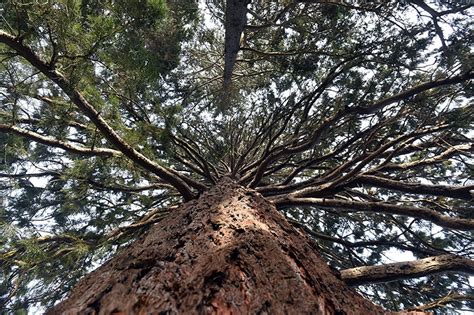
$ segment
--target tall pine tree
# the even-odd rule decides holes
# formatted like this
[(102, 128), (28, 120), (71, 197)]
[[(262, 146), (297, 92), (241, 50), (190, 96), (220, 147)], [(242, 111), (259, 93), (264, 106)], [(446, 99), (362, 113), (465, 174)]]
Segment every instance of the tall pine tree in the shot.
[(474, 273), (472, 244), (474, 224), (473, 186), (472, 23), (472, 5), (468, 2), (411, 0), (374, 2), (301, 0), (275, 1), (210, 0), (198, 3), (191, 0), (75, 0), (37, 1), (8, 0), (0, 4), (0, 184), (2, 200), (0, 207), (0, 304), (6, 313), (36, 311), (69, 297), (49, 312), (58, 313), (266, 313), (379, 314), (383, 309), (360, 297), (351, 287), (386, 310), (435, 309), (447, 314), (474, 307), (469, 275)]

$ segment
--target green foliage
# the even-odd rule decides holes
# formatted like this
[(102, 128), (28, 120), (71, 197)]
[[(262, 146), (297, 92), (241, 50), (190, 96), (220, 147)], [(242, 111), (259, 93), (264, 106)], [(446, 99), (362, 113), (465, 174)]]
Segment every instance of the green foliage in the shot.
[[(195, 0), (63, 0), (45, 1), (7, 0), (0, 3), (0, 28), (28, 47), (53, 70), (65, 76), (72, 90), (78, 91), (127, 145), (158, 165), (180, 173), (183, 178), (211, 185), (215, 178), (231, 173), (248, 185), (256, 176), (258, 165), (273, 155), (278, 156), (266, 166), (256, 189), (265, 195), (266, 187), (288, 187), (287, 193), (302, 183), (325, 184), (342, 179), (335, 187), (319, 190), (317, 197), (428, 207), (440, 214), (461, 218), (473, 218), (471, 201), (439, 195), (425, 195), (358, 183), (355, 179), (363, 173), (399, 181), (449, 185), (464, 185), (474, 178), (471, 141), (474, 112), (471, 102), (473, 87), (467, 80), (422, 91), (400, 99), (374, 112), (356, 112), (426, 82), (472, 73), (472, 8), (463, 10), (453, 1), (424, 1), (440, 12), (448, 12), (435, 21), (442, 25), (443, 39), (429, 14), (411, 1), (357, 2), (360, 6), (284, 1), (252, 1), (232, 81), (232, 89), (222, 93), (224, 1), (207, 1), (200, 7)], [(125, 153), (71, 101), (71, 97), (6, 44), (0, 44), (0, 305), (6, 305), (6, 312), (21, 314), (60, 301), (77, 280), (134, 239), (165, 214), (152, 212), (182, 203), (181, 197), (174, 187)], [(450, 253), (472, 258), (472, 232), (442, 228), (424, 219), (392, 214), (370, 213), (313, 207), (284, 209), (286, 216), (311, 230), (329, 264), (341, 269), (383, 263), (402, 252), (418, 258)], [(451, 274), (365, 286), (359, 290), (384, 307), (396, 310), (430, 302), (451, 292), (468, 293), (472, 289), (466, 276)], [(364, 159), (390, 141), (412, 134), (371, 159), (365, 164)], [(444, 125), (443, 129), (416, 136), (420, 129)], [(338, 113), (343, 113), (319, 133), (314, 133)], [(143, 219), (151, 219), (141, 228), (129, 227)], [(469, 302), (455, 302), (454, 309), (470, 307)], [(348, 178), (344, 177), (360, 165), (360, 170)], [(64, 144), (85, 150), (80, 154)], [(448, 314), (456, 311), (448, 308), (439, 311)], [(442, 155), (457, 145), (455, 153)], [(317, 139), (307, 146), (306, 139)], [(304, 150), (289, 149), (306, 145)], [(437, 161), (422, 164), (432, 157)]]

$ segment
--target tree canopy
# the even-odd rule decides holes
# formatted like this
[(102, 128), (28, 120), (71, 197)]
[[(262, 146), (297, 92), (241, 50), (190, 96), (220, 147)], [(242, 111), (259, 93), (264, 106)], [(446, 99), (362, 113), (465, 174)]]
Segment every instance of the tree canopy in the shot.
[[(24, 311), (39, 305), (50, 306), (63, 297), (77, 280), (145, 232), (153, 224), (173, 212), (174, 207), (198, 196), (226, 175), (255, 190), (274, 203), (292, 223), (317, 241), (321, 255), (344, 275), (355, 268), (389, 263), (396, 254), (417, 259), (438, 256), (439, 270), (401, 276), (352, 280), (360, 292), (388, 309), (437, 308), (447, 314), (474, 307), (471, 281), (474, 233), (473, 103), (472, 6), (469, 1), (355, 1), (285, 0), (279, 1), (195, 0), (65, 0), (43, 1), (5, 0), (0, 5), (0, 221), (0, 303), (8, 311)], [(453, 258), (462, 273), (443, 273), (443, 259)]]

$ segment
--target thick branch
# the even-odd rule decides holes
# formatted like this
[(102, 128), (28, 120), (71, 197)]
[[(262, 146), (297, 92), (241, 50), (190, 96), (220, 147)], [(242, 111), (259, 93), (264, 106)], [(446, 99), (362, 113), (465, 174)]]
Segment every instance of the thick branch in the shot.
[(367, 266), (348, 269), (341, 271), (341, 278), (348, 284), (354, 286), (382, 282), (414, 278), (426, 276), (432, 274), (446, 272), (459, 272), (463, 273), (474, 274), (474, 261), (470, 259), (454, 255), (441, 255), (413, 261), (409, 261), (375, 266)]
[(72, 83), (61, 73), (52, 66), (44, 62), (34, 53), (32, 49), (23, 44), (22, 40), (6, 33), (0, 30), (0, 42), (5, 44), (14, 50), (34, 67), (40, 71), (47, 77), (57, 84), (78, 108), (85, 114), (104, 136), (126, 156), (134, 162), (144, 168), (152, 172), (175, 187), (183, 196), (187, 200), (194, 198), (194, 195), (189, 187), (180, 177), (175, 171), (163, 167), (148, 158), (133, 148), (117, 134), (117, 132), (104, 120), (99, 112), (83, 97), (81, 93), (74, 88)]
[[(408, 134), (401, 135), (392, 140), (387, 142), (374, 151), (349, 160), (341, 165), (334, 168), (318, 179), (319, 182), (324, 184), (316, 185), (291, 192), (291, 195), (295, 197), (316, 197), (324, 191), (327, 191), (338, 186), (343, 186), (349, 182), (351, 182), (356, 175), (366, 166), (386, 151), (386, 150), (400, 142), (412, 138), (419, 137), (426, 134), (436, 132), (447, 128), (450, 125), (444, 125), (431, 128), (425, 128), (422, 130)], [(350, 169), (353, 165), (354, 167)]]
[(423, 92), (435, 88), (442, 86), (461, 83), (474, 78), (474, 72), (470, 71), (463, 74), (443, 79), (422, 83), (418, 85), (400, 93), (384, 99), (370, 105), (366, 107), (358, 107), (354, 108), (355, 112), (362, 114), (370, 114), (375, 112), (387, 106), (396, 102), (404, 100)]
[(314, 198), (297, 198), (287, 197), (274, 200), (275, 205), (280, 208), (292, 206), (313, 206), (327, 208), (336, 208), (349, 209), (353, 211), (357, 211), (379, 213), (384, 213), (408, 216), (423, 219), (434, 223), (442, 227), (461, 230), (465, 230), (469, 231), (474, 229), (474, 219), (469, 219), (459, 218), (442, 215), (435, 211), (428, 208), (402, 205), (398, 205), (381, 202), (364, 202), (336, 199)]

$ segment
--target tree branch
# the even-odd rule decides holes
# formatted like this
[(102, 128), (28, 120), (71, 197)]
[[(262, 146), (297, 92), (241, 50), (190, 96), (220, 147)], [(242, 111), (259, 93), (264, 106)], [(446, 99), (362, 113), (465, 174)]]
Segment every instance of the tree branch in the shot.
[[(382, 166), (375, 169), (377, 171), (382, 171), (403, 170), (430, 165), (434, 164), (439, 163), (452, 156), (458, 154), (466, 154), (466, 155), (474, 150), (474, 144), (462, 144), (453, 146), (447, 149), (443, 152), (435, 156), (417, 161), (402, 163), (399, 164), (395, 163), (388, 163)], [(406, 150), (402, 152), (398, 152), (398, 155), (405, 154)]]
[(337, 208), (348, 209), (351, 211), (357, 211), (379, 213), (384, 213), (401, 215), (423, 219), (434, 223), (442, 227), (461, 230), (465, 230), (469, 231), (474, 229), (474, 219), (469, 219), (453, 217), (442, 215), (435, 211), (428, 208), (392, 204), (381, 202), (362, 202), (337, 199), (315, 198), (296, 198), (288, 196), (272, 200), (278, 208), (284, 208), (292, 206), (313, 206), (325, 208)]
[(426, 304), (410, 308), (409, 311), (414, 310), (423, 311), (440, 307), (443, 307), (450, 303), (454, 302), (467, 301), (474, 301), (474, 295), (470, 294), (464, 295), (465, 294), (450, 293), (450, 294)]
[(44, 171), (46, 172), (34, 173), (22, 173), (12, 174), (0, 172), (0, 178), (25, 178), (42, 177), (57, 176), (61, 174), (59, 171)]
[[(319, 195), (324, 191), (327, 191), (336, 187), (345, 185), (353, 180), (353, 179), (363, 168), (374, 160), (391, 147), (404, 140), (410, 139), (445, 129), (449, 126), (447, 125), (443, 125), (431, 128), (424, 128), (421, 130), (399, 136), (381, 146), (374, 151), (351, 159), (327, 172), (321, 177), (316, 180), (321, 184), (319, 185), (313, 185), (309, 187), (293, 191), (290, 195), (297, 197), (313, 197)], [(354, 167), (350, 169), (353, 165)]]
[[(396, 102), (407, 99), (420, 93), (442, 86), (460, 83), (467, 81), (474, 78), (474, 73), (471, 71), (448, 78), (422, 83), (405, 91), (379, 101), (367, 106), (346, 107), (336, 112), (331, 116), (325, 119), (311, 134), (307, 140), (295, 145), (290, 144), (282, 146), (263, 157), (254, 173), (253, 178), (249, 186), (253, 188), (257, 187), (264, 174), (267, 167), (273, 162), (280, 158), (308, 150), (315, 146), (318, 142), (323, 133), (330, 129), (333, 124), (342, 118), (349, 115), (370, 114), (382, 109), (387, 106)], [(401, 136), (402, 139), (406, 136)]]
[(356, 113), (363, 114), (370, 114), (375, 112), (389, 105), (402, 100), (409, 98), (425, 91), (427, 91), (437, 87), (454, 84), (461, 83), (470, 80), (474, 78), (474, 73), (472, 70), (462, 74), (443, 79), (422, 83), (418, 85), (400, 93), (387, 98), (381, 100), (370, 105), (366, 107), (356, 107), (353, 109)]
[(83, 146), (76, 145), (69, 142), (58, 140), (48, 136), (44, 136), (35, 132), (24, 129), (14, 126), (10, 125), (0, 124), (0, 131), (7, 132), (15, 133), (16, 134), (32, 140), (36, 142), (44, 144), (48, 146), (60, 148), (66, 151), (74, 153), (86, 155), (101, 156), (113, 156), (122, 155), (122, 152), (120, 151), (108, 148), (90, 148)]
[(408, 183), (372, 175), (358, 175), (351, 184), (360, 184), (384, 188), (415, 194), (423, 194), (448, 197), (460, 199), (470, 200), (474, 198), (474, 185), (464, 186), (440, 185), (432, 185), (417, 183)]
[(342, 238), (338, 238), (333, 236), (315, 231), (303, 224), (295, 220), (287, 218), (288, 221), (297, 227), (303, 230), (311, 236), (315, 238), (339, 244), (345, 247), (350, 249), (355, 248), (376, 246), (377, 247), (383, 247), (396, 248), (407, 251), (417, 252), (426, 255), (433, 255), (440, 254), (440, 251), (407, 245), (402, 243), (403, 241), (398, 242), (393, 240), (383, 239), (376, 240), (358, 241), (354, 242), (348, 241)]
[[(72, 83), (61, 73), (52, 66), (44, 62), (35, 54), (31, 48), (23, 44), (22, 39), (15, 37), (0, 30), (0, 42), (5, 44), (14, 50), (34, 67), (40, 71), (60, 87), (65, 94), (69, 96), (70, 100), (85, 114), (104, 136), (126, 156), (134, 162), (147, 170), (152, 172), (176, 188), (186, 200), (194, 199), (194, 195), (186, 182), (182, 180), (176, 171), (161, 166), (157, 163), (149, 159), (133, 148), (117, 134), (117, 132), (105, 121), (97, 110), (83, 97), (81, 93), (74, 88)], [(190, 178), (188, 182), (193, 182)]]
[(463, 273), (474, 274), (474, 261), (470, 259), (454, 255), (447, 255), (435, 256), (413, 261), (408, 261), (381, 265), (360, 267), (343, 270), (341, 272), (341, 277), (348, 285), (355, 286), (373, 283), (383, 282), (414, 278), (426, 276), (432, 274), (446, 272), (459, 272)]

